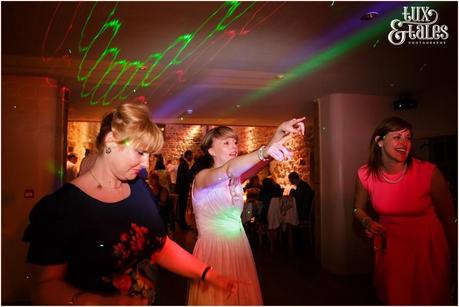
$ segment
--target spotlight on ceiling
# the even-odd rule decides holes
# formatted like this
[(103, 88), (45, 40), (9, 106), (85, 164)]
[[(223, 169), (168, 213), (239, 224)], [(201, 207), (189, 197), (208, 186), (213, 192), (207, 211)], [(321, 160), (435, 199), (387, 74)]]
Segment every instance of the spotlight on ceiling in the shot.
[(375, 18), (379, 15), (379, 13), (375, 11), (370, 11), (372, 12), (368, 12), (359, 18), (362, 20), (371, 20)]
[(178, 118), (182, 121), (194, 112), (193, 111), (192, 109), (188, 109), (182, 112), (178, 115)]

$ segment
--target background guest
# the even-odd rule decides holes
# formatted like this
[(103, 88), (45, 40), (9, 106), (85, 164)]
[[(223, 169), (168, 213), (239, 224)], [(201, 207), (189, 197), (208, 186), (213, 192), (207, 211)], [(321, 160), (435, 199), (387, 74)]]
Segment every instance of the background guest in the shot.
[(169, 159), (166, 164), (166, 170), (168, 174), (170, 182), (170, 193), (176, 193), (176, 187), (177, 175), (178, 165), (174, 163), (173, 163), (171, 159)]
[(305, 221), (309, 221), (312, 217), (311, 211), (313, 198), (314, 196), (314, 192), (307, 182), (302, 180), (297, 172), (291, 172), (288, 176), (289, 180), (291, 184), (295, 185), (295, 191), (292, 193), (296, 201), (299, 220), (300, 222)]
[(66, 171), (65, 182), (69, 182), (75, 178), (77, 177), (78, 171), (77, 166), (76, 164), (78, 160), (78, 157), (74, 152), (67, 154)]
[(166, 169), (166, 167), (164, 163), (164, 159), (162, 155), (163, 154), (156, 154), (155, 156), (156, 160), (155, 164), (153, 168), (154, 172), (158, 175), (161, 186), (167, 189), (168, 192), (170, 192), (170, 180), (169, 175)]
[(177, 182), (178, 206), (178, 217), (179, 225), (182, 230), (190, 230), (191, 228), (186, 222), (186, 212), (188, 203), (189, 191), (190, 187), (189, 174), (190, 165), (193, 159), (193, 155), (191, 150), (186, 150), (184, 154), (182, 159), (180, 159), (180, 163), (177, 172)]

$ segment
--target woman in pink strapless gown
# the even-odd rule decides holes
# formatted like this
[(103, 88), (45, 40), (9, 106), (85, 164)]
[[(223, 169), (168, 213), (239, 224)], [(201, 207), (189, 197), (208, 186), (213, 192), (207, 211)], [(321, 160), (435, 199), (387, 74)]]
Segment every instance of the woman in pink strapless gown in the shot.
[(231, 128), (224, 126), (219, 126), (208, 131), (202, 142), (201, 146), (204, 152), (212, 157), (213, 166), (197, 173), (192, 188), (192, 200), (198, 233), (198, 237), (194, 250), (193, 255), (212, 266), (220, 272), (240, 282), (237, 292), (230, 296), (219, 289), (208, 284), (200, 282), (191, 282), (188, 297), (188, 305), (262, 305), (263, 303), (255, 265), (249, 243), (242, 224), (241, 217), (243, 206), (243, 191), (240, 179), (252, 177), (246, 174), (263, 161), (269, 161), (269, 157), (281, 161), (291, 156), (290, 152), (283, 144), (286, 136), (292, 133), (299, 133), (304, 134), (304, 118), (299, 118), (282, 123), (277, 129), (269, 144), (249, 154), (238, 156), (237, 136)]
[[(451, 256), (457, 257), (457, 227), (452, 199), (443, 176), (434, 164), (411, 158), (411, 143), (412, 127), (408, 122), (396, 117), (385, 119), (374, 131), (370, 145), (370, 155), (368, 163), (359, 168), (356, 183), (356, 191), (354, 207), (355, 216), (365, 228), (367, 235), (374, 238), (375, 258), (374, 282), (377, 294), (384, 303), (390, 305), (445, 305), (452, 304), (449, 286)], [(365, 208), (369, 200), (379, 217), (378, 221), (374, 220), (366, 213)]]

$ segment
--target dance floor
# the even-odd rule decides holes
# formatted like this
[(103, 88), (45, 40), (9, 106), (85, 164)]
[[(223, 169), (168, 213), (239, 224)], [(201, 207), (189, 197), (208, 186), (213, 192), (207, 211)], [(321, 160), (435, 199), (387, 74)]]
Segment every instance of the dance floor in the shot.
[[(315, 261), (310, 247), (305, 244), (299, 237), (295, 236), (297, 245), (293, 251), (289, 251), (286, 245), (282, 243), (271, 253), (267, 240), (260, 245), (253, 239), (252, 249), (257, 267), (264, 303), (266, 305), (383, 305), (375, 296), (370, 275), (348, 276), (337, 276), (322, 269)], [(160, 298), (159, 305), (186, 305), (187, 283), (186, 279), (169, 272), (161, 270)], [(174, 240), (191, 252), (196, 238), (196, 231), (183, 232), (178, 229), (174, 234)]]

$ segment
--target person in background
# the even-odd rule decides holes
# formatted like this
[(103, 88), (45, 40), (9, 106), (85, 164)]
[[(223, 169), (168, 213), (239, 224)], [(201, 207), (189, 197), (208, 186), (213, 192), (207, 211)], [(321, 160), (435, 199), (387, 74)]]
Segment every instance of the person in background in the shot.
[(314, 192), (307, 182), (302, 180), (297, 172), (291, 172), (288, 176), (289, 180), (292, 185), (295, 185), (296, 189), (294, 190), (293, 195), (296, 201), (297, 206), (298, 216), (300, 222), (307, 221), (313, 217), (309, 215), (311, 214), (312, 201), (314, 196)]
[[(368, 162), (358, 169), (355, 189), (354, 212), (355, 218), (361, 222), (367, 235), (374, 239), (375, 261), (374, 281), (378, 296), (386, 305), (450, 305), (451, 301), (449, 283), (451, 254), (453, 260), (457, 260), (457, 226), (452, 199), (443, 176), (434, 164), (416, 159), (412, 157), (412, 137), (413, 133), (411, 124), (398, 117), (392, 117), (384, 120), (376, 127), (371, 138)], [(379, 219), (372, 219), (367, 212), (366, 206), (369, 201), (374, 209)]]
[(224, 126), (219, 126), (208, 131), (202, 140), (201, 147), (205, 153), (211, 157), (212, 161), (211, 167), (198, 172), (193, 183), (191, 195), (198, 233), (198, 238), (193, 253), (197, 257), (227, 275), (244, 282), (240, 284), (235, 297), (228, 297), (218, 288), (197, 281), (191, 282), (188, 297), (188, 305), (262, 305), (262, 298), (255, 265), (250, 246), (241, 221), (241, 214), (244, 206), (242, 182), (254, 174), (249, 175), (251, 169), (257, 167), (258, 163), (267, 161), (271, 157), (280, 161), (290, 158), (292, 154), (283, 144), (286, 137), (292, 133), (304, 134), (304, 118), (299, 118), (282, 123), (277, 129), (269, 144), (249, 154), (238, 156), (237, 136), (231, 128)]
[(180, 228), (185, 231), (192, 229), (186, 222), (186, 211), (188, 203), (188, 199), (190, 187), (189, 174), (190, 165), (193, 159), (193, 155), (191, 150), (186, 150), (184, 154), (182, 159), (180, 159), (180, 163), (177, 172), (177, 185), (176, 185), (178, 197), (178, 219)]
[(68, 154), (67, 153), (66, 170), (65, 182), (69, 182), (75, 178), (77, 177), (78, 171), (77, 166), (76, 164), (78, 160), (78, 156), (74, 153), (73, 152)]
[(148, 182), (153, 195), (158, 202), (159, 208), (159, 213), (166, 227), (168, 227), (170, 222), (170, 215), (171, 207), (169, 203), (169, 192), (165, 187), (161, 185), (159, 176), (155, 171), (151, 171), (148, 178)]
[(171, 184), (170, 185), (171, 189), (170, 190), (171, 193), (175, 193), (176, 192), (176, 188), (177, 174), (178, 166), (175, 164), (171, 162), (173, 161), (169, 159), (166, 164), (166, 170), (168, 174), (169, 178)]
[(205, 284), (216, 286), (229, 296), (237, 292), (237, 283), (233, 280), (223, 276), (210, 266), (193, 256), (169, 239), (155, 203), (145, 181), (137, 176), (148, 167), (149, 155), (159, 151), (163, 145), (162, 133), (150, 119), (150, 110), (144, 105), (126, 102), (104, 117), (96, 142), (99, 155), (92, 167), (86, 172), (39, 201), (30, 213), (30, 223), (26, 229), (23, 238), (29, 245), (27, 260), (30, 264), (31, 288), (32, 303), (36, 305), (143, 305), (157, 303), (157, 264), (187, 278), (199, 280)]
[(259, 176), (257, 174), (249, 179), (249, 181), (244, 188), (246, 190), (252, 189), (256, 189), (260, 190), (261, 189), (261, 185)]
[(260, 204), (261, 208), (259, 210), (259, 226), (262, 228), (267, 228), (268, 224), (268, 220), (267, 217), (269, 209), (269, 206), (275, 190), (275, 183), (272, 178), (268, 177), (267, 177), (262, 180), (262, 185), (260, 191), (258, 195), (258, 200), (262, 203)]
[(154, 172), (158, 175), (161, 186), (162, 186), (168, 190), (169, 193), (170, 191), (170, 180), (168, 172), (166, 171), (166, 167), (164, 163), (164, 159), (162, 155), (163, 154), (157, 154), (155, 155), (156, 159), (156, 162), (154, 166)]
[(201, 154), (195, 157), (194, 162), (190, 169), (188, 173), (188, 178), (189, 182), (193, 182), (194, 178), (198, 172), (202, 170), (211, 166), (212, 162), (212, 160), (210, 156), (202, 153)]

